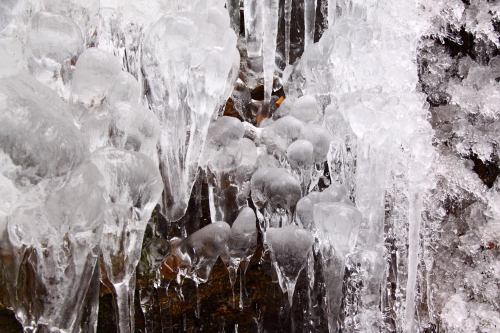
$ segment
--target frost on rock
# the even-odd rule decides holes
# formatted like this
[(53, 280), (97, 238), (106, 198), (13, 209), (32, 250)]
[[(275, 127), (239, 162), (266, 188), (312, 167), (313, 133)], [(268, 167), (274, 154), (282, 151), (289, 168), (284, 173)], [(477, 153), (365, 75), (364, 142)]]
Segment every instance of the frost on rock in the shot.
[(184, 215), (194, 181), (197, 175), (200, 156), (203, 150), (210, 120), (220, 106), (220, 102), (228, 87), (232, 87), (235, 79), (231, 73), (233, 66), (233, 59), (238, 56), (235, 33), (229, 27), (227, 11), (222, 8), (210, 7), (197, 13), (183, 12), (164, 16), (151, 28), (144, 40), (141, 66), (148, 91), (147, 98), (150, 107), (160, 120), (161, 132), (158, 145), (161, 171), (165, 185), (162, 211), (168, 219), (175, 222)]

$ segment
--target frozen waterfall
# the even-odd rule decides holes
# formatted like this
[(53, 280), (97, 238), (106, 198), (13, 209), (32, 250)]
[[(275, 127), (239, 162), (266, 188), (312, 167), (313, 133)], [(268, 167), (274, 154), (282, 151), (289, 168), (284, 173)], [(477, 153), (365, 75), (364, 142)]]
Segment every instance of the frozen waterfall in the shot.
[(121, 332), (499, 332), (500, 322), (500, 1), (362, 0), (4, 0), (0, 7), (0, 325), (8, 332), (68, 333)]

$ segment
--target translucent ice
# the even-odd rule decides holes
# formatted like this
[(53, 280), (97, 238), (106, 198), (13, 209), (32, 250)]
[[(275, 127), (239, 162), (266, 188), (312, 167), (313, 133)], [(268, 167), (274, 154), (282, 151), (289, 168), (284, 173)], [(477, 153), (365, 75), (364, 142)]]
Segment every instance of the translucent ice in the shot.
[(262, 136), (267, 148), (268, 152), (277, 156), (280, 157), (286, 152), (286, 148), (294, 141), (298, 139), (304, 127), (303, 122), (291, 116), (286, 116), (277, 120), (263, 130)]
[(309, 95), (304, 95), (296, 100), (292, 105), (290, 115), (306, 123), (315, 123), (321, 111), (314, 97)]
[(204, 152), (203, 162), (207, 163), (207, 167), (214, 173), (228, 172), (235, 169), (240, 163), (242, 159), (239, 142), (244, 134), (244, 126), (238, 119), (233, 117), (223, 116), (211, 124), (208, 130)]
[(177, 274), (178, 282), (182, 282), (181, 278), (186, 277), (191, 279), (197, 284), (204, 283), (207, 281), (212, 268), (219, 256), (226, 247), (230, 232), (230, 226), (224, 222), (214, 222), (190, 235), (184, 239), (175, 239), (171, 241), (171, 254), (163, 261), (162, 266), (164, 277), (173, 278), (172, 274)]
[(320, 248), (323, 258), (323, 268), (327, 295), (328, 311), (329, 312), (328, 321), (330, 330), (336, 330), (336, 323), (339, 312), (342, 295), (342, 283), (344, 274), (345, 260), (346, 255), (354, 249), (362, 217), (360, 212), (352, 206), (339, 202), (321, 202), (314, 205), (314, 225), (319, 232)]
[(110, 87), (106, 95), (106, 103), (111, 104), (118, 102), (122, 102), (138, 103), (140, 100), (140, 87), (139, 83), (135, 77), (129, 73), (122, 71), (117, 77), (114, 83)]
[(22, 166), (15, 178), (22, 180), (20, 184), (27, 182), (35, 184), (45, 178), (51, 178), (65, 175), (88, 158), (87, 147), (82, 135), (73, 124), (72, 118), (58, 95), (50, 89), (27, 74), (0, 79), (0, 99), (2, 100), (0, 118), (0, 148), (9, 155), (15, 165)]
[(257, 208), (257, 214), (261, 231), (264, 232), (270, 227), (279, 227), (291, 224), (292, 218), (296, 204), (301, 197), (301, 190), (300, 183), (290, 174), (285, 169), (268, 167), (260, 169), (253, 175), (251, 180), (252, 198), (253, 202)]
[(87, 108), (94, 107), (100, 105), (104, 99), (108, 90), (115, 82), (121, 72), (121, 65), (118, 59), (108, 52), (95, 48), (87, 48), (80, 56), (76, 64), (71, 90), (70, 101), (74, 106), (72, 110), (77, 121), (81, 122)]
[(292, 174), (297, 178), (301, 185), (302, 191), (302, 195), (306, 195), (308, 193), (309, 185), (311, 181), (312, 172), (312, 168), (314, 163), (313, 156), (313, 151), (314, 149), (312, 143), (306, 140), (297, 140), (288, 146), (286, 156), (289, 164), (292, 169)]
[(236, 37), (233, 30), (229, 28), (229, 19), (227, 11), (221, 7), (210, 7), (197, 12), (184, 12), (163, 16), (151, 29), (144, 39), (141, 68), (145, 78), (145, 83), (148, 88), (147, 99), (150, 107), (156, 114), (160, 122), (162, 130), (158, 144), (161, 169), (165, 184), (165, 191), (162, 210), (164, 215), (171, 221), (176, 221), (184, 215), (194, 181), (197, 175), (199, 162), (211, 118), (219, 108), (223, 96), (234, 83), (232, 74), (233, 60), (239, 55), (236, 46)]
[(31, 286), (25, 286), (17, 290), (12, 304), (20, 321), (25, 329), (72, 331), (78, 325), (77, 321), (96, 264), (98, 265), (99, 253), (103, 224), (105, 201), (104, 180), (94, 164), (84, 163), (72, 172), (62, 187), (47, 196), (44, 204), (34, 208), (20, 208), (15, 211), (9, 223), (9, 241), (18, 249), (19, 259), (28, 258), (19, 269), (14, 282), (19, 283), (24, 270), (32, 271), (34, 275)]
[(221, 258), (228, 269), (231, 286), (233, 290), (233, 307), (234, 305), (234, 285), (239, 267), (241, 266), (240, 275), (240, 308), (242, 308), (245, 302), (246, 294), (244, 288), (244, 276), (249, 264), (251, 258), (256, 250), (257, 244), (257, 235), (256, 217), (254, 211), (248, 207), (242, 209), (237, 218), (232, 225), (227, 244), (227, 248), (221, 253)]
[(24, 52), (30, 73), (43, 83), (50, 87), (66, 100), (69, 98), (71, 83), (75, 66), (79, 55), (83, 52), (84, 46), (84, 41), (79, 28), (72, 20), (67, 17), (48, 12), (38, 12), (31, 18), (30, 27), (28, 31)]
[[(2, 79), (0, 85), (1, 114), (0, 119), (0, 149), (1, 163), (0, 192), (2, 196), (1, 215), (8, 218), (8, 240), (2, 245), (2, 249), (12, 246), (11, 255), (4, 267), (12, 306), (25, 329), (49, 329), (72, 330), (77, 320), (98, 258), (103, 219), (104, 200), (103, 179), (96, 167), (88, 163), (88, 149), (83, 137), (73, 123), (72, 118), (58, 95), (31, 76), (23, 74)], [(32, 285), (18, 288), (23, 272), (29, 270), (33, 275)]]
[(238, 118), (223, 116), (210, 125), (206, 141), (202, 163), (206, 165), (207, 180), (209, 187), (209, 194), (211, 217), (213, 221), (224, 220), (232, 220), (234, 212), (238, 209), (236, 200), (238, 189), (235, 177), (235, 172), (242, 160), (242, 152), (240, 141), (244, 134), (244, 127)]
[(134, 332), (134, 316), (135, 270), (140, 258), (141, 247), (145, 229), (152, 212), (160, 197), (163, 188), (160, 174), (158, 168), (150, 158), (143, 154), (110, 147), (104, 147), (95, 151), (92, 155), (92, 160), (104, 176), (106, 189), (109, 195), (109, 200), (105, 214), (105, 222), (103, 234), (102, 251), (106, 275), (113, 286), (118, 312), (118, 325), (121, 332)]
[(310, 232), (293, 225), (280, 228), (269, 228), (266, 232), (266, 237), (274, 267), (278, 273), (279, 281), (282, 291), (288, 294), (289, 305), (292, 305), (294, 291), (297, 279), (300, 272), (304, 267), (306, 263), (307, 256), (311, 250), (314, 242), (314, 237)]
[(41, 0), (46, 11), (66, 16), (73, 20), (79, 28), (82, 33), (86, 46), (90, 45), (93, 41), (98, 22), (99, 0)]
[(84, 120), (81, 130), (87, 137), (89, 141), (89, 147), (91, 152), (101, 147), (110, 146), (117, 148), (135, 151), (143, 153), (157, 163), (158, 161), (156, 145), (160, 130), (156, 115), (152, 111), (138, 103), (123, 102), (119, 102), (111, 105), (106, 105), (91, 110)]

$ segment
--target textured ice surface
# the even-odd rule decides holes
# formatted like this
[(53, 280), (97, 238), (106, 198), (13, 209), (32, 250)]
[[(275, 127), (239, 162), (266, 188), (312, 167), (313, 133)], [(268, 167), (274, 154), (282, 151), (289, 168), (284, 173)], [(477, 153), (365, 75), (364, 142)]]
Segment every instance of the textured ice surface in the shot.
[[(232, 117), (224, 116), (211, 123), (208, 131), (202, 163), (206, 168), (207, 180), (209, 187), (209, 192), (210, 208), (212, 221), (229, 221), (233, 219), (232, 215), (238, 210), (238, 203), (236, 199), (239, 194), (239, 182), (237, 182), (245, 179), (236, 179), (236, 171), (242, 162), (243, 154), (243, 148), (240, 143), (244, 133), (244, 127), (239, 119)], [(244, 152), (247, 154), (253, 151)]]
[(52, 13), (48, 12), (38, 12), (31, 18), (30, 27), (27, 34), (26, 43), (24, 47), (24, 53), (30, 73), (40, 81), (53, 89), (66, 100), (68, 100), (73, 76), (74, 68), (79, 55), (84, 51), (84, 41), (79, 28), (70, 18)]
[(211, 124), (208, 130), (202, 163), (206, 163), (211, 172), (218, 174), (224, 172), (229, 172), (237, 168), (241, 162), (242, 154), (240, 147), (240, 139), (242, 139), (244, 134), (244, 126), (238, 119), (233, 117), (223, 116)]
[[(104, 183), (102, 176), (93, 164), (85, 163), (72, 172), (62, 188), (47, 196), (44, 204), (34, 208), (20, 208), (15, 211), (9, 224), (9, 238), (14, 247), (18, 249), (19, 256), (29, 256), (29, 261), (23, 264), (20, 270), (31, 269), (36, 278), (33, 286), (14, 289), (13, 306), (19, 319), (25, 328), (45, 327), (49, 329), (72, 330), (80, 313), (93, 271), (94, 266), (98, 263), (105, 204), (104, 198), (105, 192), (103, 187)], [(31, 292), (37, 292), (37, 297), (43, 297), (43, 304), (30, 297)], [(18, 282), (16, 273), (14, 283)]]
[(0, 146), (3, 151), (10, 156), (14, 164), (22, 168), (15, 174), (11, 174), (14, 180), (36, 184), (44, 178), (56, 177), (65, 175), (84, 161), (88, 157), (87, 146), (83, 137), (73, 123), (72, 118), (65, 105), (56, 93), (27, 74), (22, 74), (0, 80), (0, 91), (2, 111), (0, 117)]
[(87, 108), (99, 106), (103, 101), (109, 88), (113, 85), (115, 81), (121, 73), (121, 65), (118, 59), (110, 53), (96, 48), (88, 48), (80, 55), (76, 64), (71, 89), (70, 102), (73, 104), (72, 111), (77, 121), (81, 122)]
[(269, 154), (274, 154), (278, 157), (280, 157), (286, 152), (286, 148), (294, 141), (298, 139), (303, 129), (304, 123), (292, 116), (286, 116), (277, 120), (267, 127), (263, 129), (262, 134), (263, 139), (265, 142)]
[(89, 141), (89, 147), (91, 152), (101, 147), (110, 146), (117, 148), (139, 152), (144, 154), (156, 162), (158, 161), (156, 145), (160, 130), (156, 115), (150, 110), (142, 105), (137, 103), (123, 102), (118, 102), (111, 105), (104, 105), (98, 108), (92, 109), (85, 117), (81, 130), (86, 136)]
[(239, 56), (236, 46), (236, 37), (233, 30), (229, 29), (229, 19), (227, 11), (220, 7), (211, 7), (197, 12), (183, 12), (164, 16), (153, 26), (145, 38), (143, 46), (143, 53), (141, 66), (149, 92), (146, 96), (150, 107), (156, 113), (162, 128), (158, 145), (161, 169), (165, 184), (165, 193), (163, 203), (163, 212), (169, 220), (176, 221), (183, 216), (187, 208), (187, 204), (198, 169), (199, 160), (202, 153), (210, 119), (219, 108), (221, 99), (234, 82), (232, 71), (234, 58)]
[(88, 46), (92, 43), (98, 23), (99, 18), (98, 15), (100, 5), (98, 0), (42, 0), (43, 5), (45, 10), (53, 13), (62, 15), (71, 18), (79, 28), (85, 41), (85, 45)]
[[(7, 218), (8, 239), (2, 245), (2, 256), (6, 256), (9, 263), (4, 272), (11, 305), (14, 309), (18, 318), (26, 329), (37, 327), (51, 329), (71, 330), (76, 323), (98, 258), (103, 223), (104, 197), (103, 179), (96, 167), (88, 162), (88, 150), (85, 140), (73, 123), (72, 117), (56, 93), (26, 73), (1, 79), (0, 84), (0, 97), (2, 101), (0, 121), (0, 149), (2, 158), (0, 184), (3, 202), (0, 215)], [(19, 287), (22, 271), (30, 270), (34, 278), (31, 286)], [(31, 296), (35, 291), (44, 302), (39, 302)]]
[(279, 282), (283, 292), (287, 292), (290, 307), (292, 304), (295, 286), (299, 273), (305, 267), (307, 256), (312, 249), (314, 238), (310, 232), (293, 225), (280, 228), (269, 228), (266, 232), (266, 237), (271, 255), (272, 260), (279, 277)]

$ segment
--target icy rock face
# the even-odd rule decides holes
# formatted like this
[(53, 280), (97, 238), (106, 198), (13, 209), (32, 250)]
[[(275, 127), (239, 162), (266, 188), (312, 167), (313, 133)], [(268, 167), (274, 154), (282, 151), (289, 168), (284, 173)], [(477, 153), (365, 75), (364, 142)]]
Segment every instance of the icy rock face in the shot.
[(236, 36), (229, 26), (228, 15), (224, 8), (210, 7), (196, 13), (188, 12), (167, 15), (160, 19), (151, 29), (144, 39), (142, 62), (141, 66), (149, 92), (146, 96), (150, 107), (158, 117), (162, 129), (158, 143), (161, 169), (165, 184), (165, 193), (163, 201), (163, 213), (170, 221), (176, 221), (184, 215), (191, 190), (198, 171), (199, 160), (202, 153), (210, 119), (219, 108), (222, 97), (234, 83), (235, 78), (232, 73), (234, 59), (239, 56), (236, 46)]
[(144, 232), (152, 211), (159, 199), (163, 188), (160, 174), (154, 162), (143, 154), (110, 147), (104, 147), (95, 151), (92, 155), (92, 160), (97, 166), (105, 178), (105, 186), (109, 196), (109, 201), (106, 207), (102, 246), (102, 252), (106, 275), (114, 288), (118, 310), (120, 332), (133, 332), (133, 306), (135, 283), (135, 270), (139, 260)]
[[(11, 305), (25, 329), (50, 329), (71, 331), (75, 326), (98, 258), (103, 224), (103, 213), (105, 205), (103, 179), (96, 167), (88, 162), (88, 149), (83, 136), (73, 124), (72, 118), (57, 94), (30, 76), (22, 74), (2, 79), (0, 83), (0, 98), (3, 102), (0, 123), (0, 149), (2, 158), (0, 184), (3, 202), (0, 214), (5, 220), (2, 226), (7, 228), (8, 239), (2, 243), (2, 261), (6, 263), (4, 274)], [(29, 286), (22, 285), (20, 281), (25, 271), (30, 271), (33, 277)]]
[(282, 290), (288, 294), (289, 305), (291, 306), (296, 283), (300, 271), (304, 268), (308, 254), (312, 250), (312, 246), (314, 242), (314, 237), (310, 232), (293, 225), (280, 228), (269, 228), (266, 232), (266, 237), (274, 267), (278, 273), (279, 281)]
[(240, 309), (249, 302), (248, 301), (244, 284), (244, 276), (257, 246), (257, 240), (258, 232), (256, 224), (256, 216), (253, 210), (249, 207), (245, 207), (241, 211), (231, 227), (231, 231), (228, 238), (227, 247), (221, 254), (221, 258), (228, 270), (231, 286), (233, 290), (233, 308), (234, 306), (234, 286), (236, 279), (238, 269), (240, 269)]
[(207, 281), (212, 268), (219, 256), (226, 247), (230, 233), (230, 226), (224, 222), (214, 222), (190, 235), (184, 239), (175, 239), (171, 241), (171, 255), (165, 258), (162, 264), (163, 278), (172, 279), (172, 274), (176, 274), (178, 282), (181, 283), (181, 278), (187, 277), (191, 279), (197, 284), (204, 283)]
[(43, 83), (50, 87), (66, 100), (68, 100), (70, 91), (70, 87), (75, 66), (78, 57), (83, 51), (84, 45), (84, 41), (79, 28), (72, 20), (67, 17), (47, 12), (38, 12), (31, 18), (30, 27), (28, 31), (24, 52), (30, 73)]
[(268, 167), (260, 169), (252, 175), (251, 184), (251, 191), (252, 199), (257, 209), (257, 215), (261, 231), (264, 232), (270, 227), (281, 227), (291, 224), (293, 213), (295, 210), (295, 206), (301, 197), (301, 190), (300, 183), (290, 174), (285, 169), (279, 168)]

